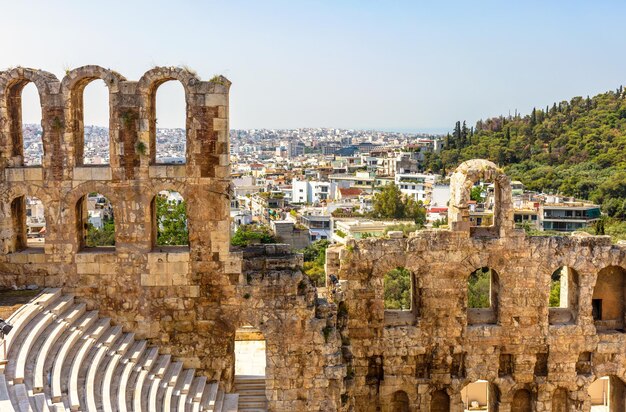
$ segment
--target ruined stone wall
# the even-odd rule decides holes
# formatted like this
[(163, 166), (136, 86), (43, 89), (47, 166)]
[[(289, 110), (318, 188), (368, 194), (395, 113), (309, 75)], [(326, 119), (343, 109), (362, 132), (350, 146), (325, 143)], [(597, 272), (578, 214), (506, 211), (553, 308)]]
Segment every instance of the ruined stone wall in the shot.
[[(266, 337), (268, 357), (268, 398), (271, 411), (337, 410), (345, 369), (338, 354), (337, 336), (328, 325), (334, 322), (334, 306), (317, 297), (317, 291), (299, 270), (302, 256), (287, 253), (286, 245), (269, 246), (243, 253), (230, 251), (229, 199), (228, 80), (218, 75), (207, 82), (183, 68), (157, 67), (147, 72), (139, 81), (129, 81), (116, 72), (96, 66), (86, 66), (68, 72), (62, 81), (44, 71), (19, 68), (0, 73), (0, 287), (29, 286), (61, 287), (124, 328), (159, 345), (160, 349), (222, 384), (225, 390), (231, 390), (234, 368), (234, 337), (237, 327), (248, 324), (258, 327)], [(155, 98), (158, 85), (170, 80), (179, 81), (186, 92), (186, 163), (182, 165), (156, 164), (156, 131)], [(81, 164), (84, 143), (82, 93), (88, 82), (102, 78), (110, 91), (110, 165), (90, 166)], [(161, 190), (177, 190), (187, 202), (189, 247), (160, 247), (154, 246), (155, 224), (151, 203)], [(82, 249), (79, 199), (92, 192), (103, 193), (112, 204), (115, 220), (115, 248)], [(44, 154), (42, 167), (24, 167), (21, 128), (21, 90), (31, 81), (37, 86), (41, 98)], [(47, 230), (44, 249), (23, 249), (21, 217), (10, 205), (22, 196), (37, 196), (44, 204)]]
[[(18, 68), (0, 74), (0, 247), (3, 253), (0, 257), (0, 285), (7, 286), (35, 284), (41, 286), (61, 286), (127, 329), (160, 343), (191, 366), (202, 366), (206, 349), (197, 345), (197, 334), (203, 334), (203, 321), (194, 309), (203, 305), (218, 285), (227, 284), (229, 226), (228, 221), (229, 150), (228, 145), (228, 93), (230, 82), (221, 76), (204, 83), (188, 70), (164, 67), (151, 69), (138, 81), (128, 81), (118, 73), (96, 66), (86, 66), (68, 72), (61, 82), (54, 75), (38, 70)], [(187, 152), (185, 165), (159, 165), (155, 163), (155, 96), (158, 85), (169, 80), (179, 81), (185, 90), (187, 115)], [(82, 94), (86, 84), (101, 78), (110, 91), (110, 166), (87, 166), (82, 164), (83, 137)], [(184, 196), (189, 208), (189, 247), (162, 250), (153, 246), (153, 222), (151, 205), (158, 192), (165, 189), (176, 190)], [(100, 192), (112, 202), (115, 219), (115, 249), (80, 249), (81, 226), (78, 216), (77, 201), (90, 192)], [(29, 81), (36, 84), (41, 98), (44, 154), (42, 167), (23, 167), (20, 92)], [(45, 248), (20, 250), (15, 238), (19, 236), (10, 204), (21, 196), (35, 196), (44, 203), (47, 226)]]
[[(461, 388), (479, 379), (490, 381), (492, 410), (523, 410), (529, 393), (533, 411), (552, 411), (567, 402), (567, 411), (589, 411), (590, 403), (587, 388), (596, 378), (610, 375), (626, 381), (626, 334), (621, 330), (602, 329), (602, 323), (592, 319), (592, 299), (599, 272), (610, 287), (612, 273), (623, 275), (626, 264), (626, 245), (612, 245), (609, 238), (579, 235), (568, 237), (529, 237), (505, 224), (504, 230), (497, 226), (486, 231), (473, 232), (469, 225), (458, 225), (456, 230), (424, 230), (403, 239), (369, 239), (348, 242), (347, 246), (330, 248), (327, 254), (327, 274), (329, 286), (335, 289), (334, 300), (345, 313), (346, 323), (340, 330), (347, 369), (345, 409), (359, 411), (403, 411), (398, 400), (406, 393), (408, 411), (449, 410), (441, 403), (449, 402), (451, 411), (462, 411)], [(497, 272), (499, 284), (495, 324), (468, 324), (468, 277), (474, 270), (489, 267)], [(578, 303), (566, 321), (550, 323), (549, 319), (564, 319), (552, 314), (563, 309), (549, 307), (551, 273), (563, 265), (577, 272), (577, 295)], [(384, 275), (395, 267), (404, 267), (412, 272), (414, 310), (401, 313), (384, 309)], [(507, 179), (492, 171), (499, 178), (503, 193), (507, 192)], [(496, 168), (493, 164), (479, 162), (479, 167)]]

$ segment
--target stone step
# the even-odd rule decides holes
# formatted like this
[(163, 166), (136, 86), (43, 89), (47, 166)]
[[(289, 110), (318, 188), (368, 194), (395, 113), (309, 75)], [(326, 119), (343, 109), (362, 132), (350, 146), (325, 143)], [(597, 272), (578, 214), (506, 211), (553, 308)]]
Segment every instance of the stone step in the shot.
[(63, 377), (68, 377), (62, 373), (64, 368), (68, 368), (67, 364), (71, 361), (69, 356), (73, 351), (86, 331), (90, 329), (95, 323), (98, 318), (98, 311), (92, 311), (87, 313), (77, 321), (76, 325), (71, 326), (70, 333), (64, 341), (55, 358), (53, 363), (52, 370), (51, 399), (52, 403), (57, 403), (61, 401), (62, 391)]
[(80, 408), (79, 385), (79, 373), (87, 366), (85, 361), (89, 353), (103, 334), (109, 329), (111, 319), (107, 318), (97, 320), (92, 328), (78, 343), (79, 347), (76, 356), (73, 360), (70, 371), (69, 388), (69, 395), (70, 409), (77, 412)]
[(33, 388), (33, 393), (38, 393), (44, 391), (44, 382), (46, 377), (46, 373), (49, 372), (50, 368), (46, 368), (47, 360), (49, 360), (52, 354), (55, 353), (54, 349), (58, 349), (57, 344), (62, 336), (71, 326), (75, 322), (84, 315), (86, 308), (86, 304), (80, 304), (74, 306), (61, 316), (56, 322), (55, 327), (51, 330), (39, 352), (35, 364)]
[(152, 372), (149, 376), (150, 384), (149, 382), (148, 399), (148, 411), (157, 411), (157, 400), (161, 382), (170, 364), (171, 360), (171, 355), (161, 355), (155, 365)]
[(139, 368), (137, 378), (133, 388), (133, 412), (140, 412), (146, 409), (142, 406), (143, 400), (147, 393), (144, 389), (144, 384), (147, 379), (150, 370), (154, 364), (158, 356), (158, 348), (154, 347), (148, 349), (145, 355), (143, 363)]
[(238, 401), (239, 395), (237, 394), (226, 394), (224, 397), (224, 402), (222, 407), (221, 412), (237, 412), (238, 410)]
[(174, 393), (177, 398), (174, 399), (174, 403), (176, 404), (176, 412), (184, 412), (187, 398), (189, 391), (193, 382), (194, 375), (195, 371), (194, 369), (184, 370), (177, 383)]
[(224, 399), (225, 394), (224, 393), (222, 390), (218, 390), (218, 393), (216, 398), (214, 411), (217, 412), (221, 412), (222, 410)]
[(203, 393), (202, 398), (200, 402), (200, 407), (201, 411), (207, 411), (214, 412), (215, 403), (219, 389), (219, 382), (212, 382), (207, 385)]
[(194, 378), (194, 379), (189, 392), (186, 403), (185, 407), (185, 411), (192, 412), (199, 412), (202, 395), (206, 385), (207, 377), (202, 376)]
[(163, 412), (170, 412), (173, 410), (172, 405), (173, 405), (172, 398), (174, 393), (175, 387), (179, 378), (182, 374), (183, 362), (172, 362), (170, 365), (162, 382), (162, 389), (164, 389), (162, 397), (162, 402), (159, 403), (163, 406)]
[[(114, 381), (113, 377), (117, 376), (118, 368), (121, 360), (127, 351), (134, 342), (134, 333), (126, 333), (121, 338), (109, 354), (110, 359), (106, 367), (106, 369), (102, 383), (102, 407), (105, 412), (114, 412), (114, 397), (113, 393), (114, 389)], [(119, 380), (115, 380), (116, 383)]]
[(3, 411), (12, 412), (15, 410), (12, 403), (9, 395), (9, 391), (7, 385), (6, 379), (4, 374), (0, 374), (0, 410)]
[(127, 412), (127, 401), (128, 383), (132, 373), (135, 368), (137, 363), (143, 354), (147, 346), (147, 342), (144, 340), (136, 342), (123, 361), (125, 364), (120, 379), (118, 391), (118, 399), (117, 406), (119, 412)]
[(102, 336), (101, 341), (96, 347), (96, 352), (89, 365), (87, 371), (87, 375), (85, 389), (85, 399), (88, 410), (98, 410), (98, 395), (102, 388), (101, 383), (105, 372), (103, 372), (103, 363), (109, 350), (115, 341), (118, 340), (122, 333), (122, 329), (121, 326), (116, 326), (111, 328)]

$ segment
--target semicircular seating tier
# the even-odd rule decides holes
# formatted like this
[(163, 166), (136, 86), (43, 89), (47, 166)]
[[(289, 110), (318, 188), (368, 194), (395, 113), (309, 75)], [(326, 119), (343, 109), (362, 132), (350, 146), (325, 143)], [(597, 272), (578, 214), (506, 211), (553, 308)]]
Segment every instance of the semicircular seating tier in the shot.
[(135, 340), (134, 333), (124, 333), (120, 326), (111, 325), (110, 319), (99, 316), (97, 311), (87, 311), (84, 303), (75, 303), (73, 295), (63, 295), (61, 289), (45, 289), (41, 294), (19, 309), (7, 321), (14, 327), (6, 337), (7, 362), (0, 366), (0, 411), (5, 412), (15, 411), (26, 412), (64, 411), (145, 412), (237, 412), (239, 394), (225, 394), (218, 382), (208, 382), (206, 377), (196, 375), (194, 369), (184, 369), (182, 362), (175, 361), (169, 354), (160, 354), (158, 348), (149, 346), (145, 340)]

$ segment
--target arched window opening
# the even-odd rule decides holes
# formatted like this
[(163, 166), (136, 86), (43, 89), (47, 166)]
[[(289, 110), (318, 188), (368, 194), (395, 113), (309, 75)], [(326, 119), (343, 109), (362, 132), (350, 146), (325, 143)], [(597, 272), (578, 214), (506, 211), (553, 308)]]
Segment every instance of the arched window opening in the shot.
[(392, 401), (391, 410), (393, 412), (409, 412), (409, 400), (408, 396), (406, 392), (401, 390), (395, 392), (392, 397)]
[(498, 310), (499, 282), (499, 278), (495, 270), (487, 267), (483, 267), (472, 272), (468, 279), (468, 324), (493, 324), (497, 323)]
[(524, 389), (518, 389), (514, 394), (511, 406), (511, 412), (532, 412), (532, 395), (528, 390)]
[(592, 314), (596, 328), (598, 332), (624, 331), (624, 303), (626, 300), (626, 281), (625, 283), (626, 272), (623, 268), (616, 266), (610, 266), (601, 270), (598, 274), (592, 297)]
[(591, 412), (624, 412), (626, 403), (625, 400), (625, 387), (624, 383), (620, 378), (613, 376), (605, 376), (600, 378), (599, 378), (590, 385), (588, 389), (588, 393), (591, 401)]
[(418, 314), (418, 306), (416, 300), (416, 288), (414, 284), (415, 279), (411, 272), (403, 267), (396, 267), (385, 274), (384, 279), (384, 296), (385, 318), (386, 323), (398, 323), (403, 324), (407, 322), (412, 323)]
[(77, 227), (79, 236), (79, 246), (81, 249), (106, 248), (114, 248), (115, 244), (115, 219), (112, 204), (104, 195), (94, 192), (82, 197), (76, 204)]
[(549, 304), (549, 324), (568, 324), (575, 323), (577, 318), (578, 306), (578, 275), (576, 271), (567, 266), (562, 266), (552, 273), (550, 281)]
[(41, 200), (35, 197), (31, 197), (25, 196), (25, 217), (26, 221), (25, 224), (26, 230), (27, 246), (30, 248), (43, 248), (45, 244), (46, 228), (46, 223), (44, 210), (44, 206)]
[(42, 250), (44, 246), (46, 227), (43, 204), (39, 198), (27, 196), (19, 196), (14, 199), (11, 204), (11, 212), (13, 235), (13, 251), (19, 251), (29, 249), (33, 249), (33, 251)]
[(109, 120), (110, 116), (109, 99), (109, 90), (104, 80), (96, 79), (88, 84), (84, 89), (83, 93), (82, 108), (82, 118), (79, 117), (79, 121), (82, 121), (83, 140), (82, 165), (108, 165), (110, 162), (110, 143)]
[(23, 166), (41, 166), (44, 152), (43, 143), (42, 114), (40, 96), (37, 88), (33, 82), (27, 84), (22, 90), (21, 102), (22, 118), (22, 134)]
[(256, 408), (263, 410), (267, 410), (267, 400), (265, 392), (266, 364), (266, 341), (261, 331), (249, 325), (236, 330), (235, 335), (234, 349), (235, 361), (235, 377), (234, 382), (235, 390), (239, 395), (239, 406), (242, 408), (251, 404)]
[(156, 126), (155, 135), (156, 139), (155, 146), (155, 163), (160, 164), (182, 164), (186, 163), (186, 145), (187, 141), (186, 130), (186, 111), (187, 109), (185, 91), (181, 83), (177, 81), (168, 81), (159, 86), (156, 91), (155, 102), (155, 118)]
[(567, 390), (563, 388), (557, 388), (554, 392), (552, 400), (552, 405), (551, 412), (570, 412)]
[(478, 380), (465, 386), (461, 391), (461, 398), (463, 405), (463, 409), (465, 412), (478, 411), (498, 412), (500, 398), (498, 389), (491, 383), (485, 380)]
[(430, 412), (450, 412), (450, 398), (447, 392), (443, 390), (438, 390), (432, 393), (431, 397), (430, 408)]
[(155, 223), (153, 229), (153, 242), (155, 247), (171, 246), (189, 246), (189, 241), (187, 211), (187, 205), (182, 195), (178, 192), (170, 190), (163, 190), (155, 196), (152, 207), (153, 211), (153, 220)]
[(468, 203), (470, 227), (492, 227), (494, 224), (494, 211), (495, 199), (494, 190), (495, 184), (480, 181), (475, 183), (470, 192), (470, 200)]

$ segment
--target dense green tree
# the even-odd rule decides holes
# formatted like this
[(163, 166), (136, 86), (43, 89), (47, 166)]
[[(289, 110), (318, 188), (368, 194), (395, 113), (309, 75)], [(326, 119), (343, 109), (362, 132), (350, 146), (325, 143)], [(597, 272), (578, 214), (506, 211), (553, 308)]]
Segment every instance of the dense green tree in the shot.
[(386, 309), (400, 309), (407, 310), (411, 309), (411, 275), (409, 271), (402, 267), (398, 267), (389, 271), (384, 277), (384, 304)]
[(156, 205), (157, 237), (156, 244), (160, 246), (171, 245), (188, 245), (188, 233), (186, 207), (186, 201), (178, 202), (168, 202), (167, 197), (159, 195), (155, 199)]
[(115, 228), (114, 221), (111, 217), (110, 219), (103, 219), (103, 228), (97, 228), (90, 223), (88, 224), (86, 238), (86, 246), (89, 247), (115, 246)]
[(249, 225), (240, 225), (231, 239), (231, 245), (244, 247), (254, 243), (260, 243), (265, 244), (278, 242), (277, 240), (271, 231), (268, 226), (251, 224)]
[(468, 308), (489, 308), (491, 299), (490, 297), (491, 289), (491, 271), (488, 269), (478, 269), (471, 274), (468, 280)]
[(393, 218), (398, 219), (409, 218), (413, 219), (416, 224), (423, 224), (426, 217), (426, 210), (421, 201), (415, 201), (411, 196), (405, 196), (397, 185), (392, 183), (384, 186), (380, 192), (374, 195), (373, 208), (372, 216), (376, 218)]
[(304, 258), (303, 271), (311, 280), (316, 286), (321, 287), (325, 286), (325, 271), (324, 267), (325, 263), (326, 250), (331, 243), (327, 240), (321, 240), (314, 242), (302, 250), (303, 256)]
[(425, 161), (425, 168), (434, 173), (444, 173), (453, 169), (463, 161), (474, 158), (485, 158), (505, 167), (505, 172), (513, 179), (522, 181), (528, 189), (585, 198), (603, 204), (603, 210), (611, 216), (624, 219), (626, 212), (624, 205), (626, 198), (626, 109), (623, 88), (588, 98), (576, 97), (567, 102), (555, 103), (544, 111), (534, 108), (530, 115), (505, 118), (501, 116), (477, 121), (474, 136), (462, 145), (462, 123), (456, 122), (451, 135), (446, 138), (450, 141), (441, 152), (430, 156)]

